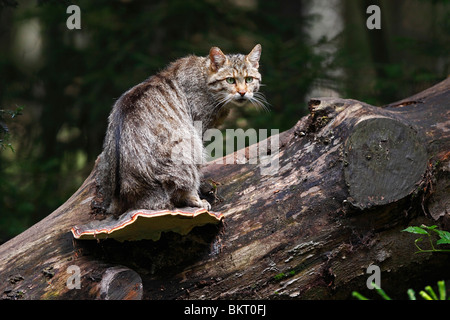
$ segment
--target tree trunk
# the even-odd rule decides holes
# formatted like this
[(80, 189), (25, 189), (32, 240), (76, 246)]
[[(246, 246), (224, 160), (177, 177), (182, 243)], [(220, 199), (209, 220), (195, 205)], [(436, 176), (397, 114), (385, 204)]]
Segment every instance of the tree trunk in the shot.
[(430, 89), (402, 101), (378, 108), (355, 100), (328, 98), (312, 99), (309, 103), (310, 115), (304, 117), (291, 129), (269, 139), (279, 139), (279, 150), (270, 150), (270, 157), (280, 165), (274, 175), (262, 175), (261, 164), (219, 164), (221, 160), (207, 164), (204, 169), (204, 179), (215, 186), (209, 194), (214, 210), (224, 214), (223, 224), (197, 227), (185, 236), (170, 232), (163, 233), (159, 241), (74, 240), (71, 227), (93, 221), (92, 203), (96, 195), (96, 167), (77, 192), (52, 214), (0, 247), (0, 293), (4, 299), (132, 299), (348, 299), (353, 290), (366, 290), (367, 268), (374, 264), (381, 268), (381, 285), (390, 295), (406, 298), (406, 290), (411, 287), (421, 289), (432, 281), (448, 276), (450, 255), (435, 253), (415, 253), (414, 236), (400, 231), (410, 225), (436, 224), (443, 229), (449, 229), (450, 161), (450, 77)]

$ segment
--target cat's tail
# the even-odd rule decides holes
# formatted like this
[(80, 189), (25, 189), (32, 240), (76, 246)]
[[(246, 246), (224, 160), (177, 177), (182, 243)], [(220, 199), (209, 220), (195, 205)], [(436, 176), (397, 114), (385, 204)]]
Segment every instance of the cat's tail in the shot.
[(119, 210), (120, 212), (120, 204), (121, 184), (122, 180), (121, 173), (121, 146), (123, 121), (123, 117), (119, 110), (112, 110), (114, 111), (110, 114), (108, 128), (103, 146), (103, 151), (99, 156), (97, 184), (102, 200), (102, 206), (107, 213), (116, 215)]

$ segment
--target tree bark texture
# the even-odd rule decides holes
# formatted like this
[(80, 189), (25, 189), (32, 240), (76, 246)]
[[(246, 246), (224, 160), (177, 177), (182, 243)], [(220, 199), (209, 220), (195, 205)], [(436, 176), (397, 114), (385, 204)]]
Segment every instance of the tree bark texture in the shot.
[(204, 191), (216, 211), (222, 212), (225, 217), (222, 226), (208, 225), (196, 228), (184, 236), (169, 232), (163, 233), (159, 241), (146, 240), (118, 242), (111, 239), (97, 241), (75, 240), (70, 231), (71, 227), (101, 218), (93, 209), (96, 197), (95, 167), (78, 191), (59, 208), (44, 219), (0, 247), (0, 293), (4, 299), (347, 299), (353, 290), (366, 290), (367, 268), (371, 265), (380, 266), (382, 286), (391, 295), (406, 298), (406, 289), (415, 286), (421, 289), (432, 280), (448, 277), (450, 255), (441, 253), (415, 253), (414, 236), (400, 231), (410, 225), (433, 224), (448, 230), (450, 226), (450, 77), (435, 86), (407, 99), (381, 107), (376, 107), (354, 100), (330, 98), (311, 99), (309, 103), (310, 114), (304, 117), (291, 129), (279, 135), (279, 150), (271, 150), (271, 157), (278, 157), (279, 169), (275, 175), (262, 175), (258, 164), (239, 164), (238, 154), (228, 155), (237, 162), (233, 164), (208, 163), (204, 169), (205, 185), (211, 188)]

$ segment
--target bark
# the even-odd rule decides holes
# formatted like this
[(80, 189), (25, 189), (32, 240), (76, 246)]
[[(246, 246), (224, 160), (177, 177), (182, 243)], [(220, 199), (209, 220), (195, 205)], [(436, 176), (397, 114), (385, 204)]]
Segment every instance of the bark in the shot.
[[(328, 98), (313, 99), (309, 102), (310, 114), (304, 117), (291, 129), (279, 135), (279, 150), (271, 150), (271, 158), (280, 162), (275, 175), (261, 175), (261, 164), (242, 164), (238, 154), (229, 155), (238, 163), (230, 164), (209, 163), (204, 169), (205, 181), (214, 187), (205, 191), (215, 210), (225, 215), (223, 226), (209, 225), (196, 228), (184, 236), (169, 232), (163, 233), (159, 241), (146, 240), (118, 242), (111, 239), (98, 241), (74, 240), (70, 228), (87, 223), (98, 217), (92, 209), (96, 194), (96, 167), (77, 192), (52, 214), (0, 247), (0, 295), (10, 299), (282, 299), (348, 299), (352, 291), (366, 289), (367, 269), (372, 264), (380, 266), (382, 286), (391, 295), (406, 298), (406, 289), (413, 287), (421, 289), (432, 281), (447, 277), (450, 259), (448, 254), (430, 253), (415, 254), (414, 236), (400, 231), (409, 225), (434, 224), (449, 230), (450, 160), (450, 78), (421, 93), (384, 107), (375, 107), (355, 100)], [(74, 276), (79, 270), (80, 276), (79, 290)]]

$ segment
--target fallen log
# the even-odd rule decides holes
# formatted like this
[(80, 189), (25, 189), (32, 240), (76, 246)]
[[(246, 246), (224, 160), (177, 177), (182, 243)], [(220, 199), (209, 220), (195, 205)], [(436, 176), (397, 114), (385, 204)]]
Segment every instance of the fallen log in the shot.
[(400, 231), (410, 225), (434, 225), (450, 230), (450, 77), (435, 86), (404, 100), (381, 107), (372, 106), (355, 100), (330, 98), (311, 99), (309, 103), (310, 114), (304, 117), (291, 129), (268, 139), (278, 139), (279, 149), (270, 151), (270, 157), (279, 164), (275, 174), (261, 174), (261, 164), (239, 164), (238, 157), (249, 153), (236, 153), (207, 164), (204, 169), (204, 195), (213, 206), (213, 210), (224, 214), (223, 224), (197, 227), (186, 235), (169, 232), (162, 233), (158, 241), (75, 240), (71, 231), (74, 226), (86, 224), (103, 217), (94, 210), (97, 199), (96, 167), (75, 194), (50, 215), (0, 247), (0, 293), (3, 299), (348, 299), (353, 290), (366, 290), (367, 268), (372, 265), (380, 267), (382, 287), (392, 295), (406, 298), (406, 289), (415, 285), (420, 289), (436, 280), (447, 277), (450, 255), (435, 253), (415, 254), (414, 236)]

